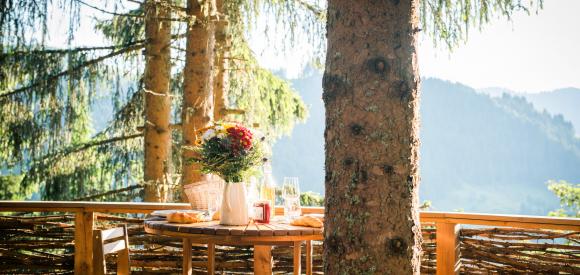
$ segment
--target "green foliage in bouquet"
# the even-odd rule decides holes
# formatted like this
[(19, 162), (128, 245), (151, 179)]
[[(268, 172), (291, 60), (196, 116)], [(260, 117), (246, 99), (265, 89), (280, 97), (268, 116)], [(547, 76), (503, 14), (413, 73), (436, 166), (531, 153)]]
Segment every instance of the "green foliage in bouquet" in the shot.
[(261, 140), (255, 139), (249, 129), (237, 124), (226, 124), (218, 123), (213, 126), (201, 130), (202, 134), (201, 143), (196, 147), (192, 149), (196, 151), (198, 156), (190, 159), (191, 162), (200, 164), (202, 173), (211, 173), (216, 174), (223, 178), (226, 182), (239, 182), (243, 181), (246, 175), (255, 167), (262, 164), (265, 160), (263, 150), (261, 144)]

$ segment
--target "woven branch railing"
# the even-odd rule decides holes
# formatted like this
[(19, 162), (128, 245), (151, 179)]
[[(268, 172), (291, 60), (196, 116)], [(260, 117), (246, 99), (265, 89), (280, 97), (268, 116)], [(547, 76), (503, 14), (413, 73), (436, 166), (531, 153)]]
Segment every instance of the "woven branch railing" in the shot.
[[(154, 210), (169, 209), (189, 209), (188, 204), (102, 203), (76, 202), (10, 202), (0, 201), (0, 212), (12, 212), (0, 217), (0, 274), (86, 274), (86, 265), (90, 264), (87, 254), (92, 246), (92, 229), (116, 227), (120, 224), (128, 224), (133, 274), (149, 274), (154, 273), (177, 274), (181, 272), (182, 243), (180, 239), (156, 236), (144, 233), (142, 216)], [(580, 274), (580, 219), (561, 219), (557, 218), (434, 212), (421, 212), (423, 240), (423, 251), (421, 269), (421, 274), (538, 274)], [(216, 272), (229, 273), (251, 273), (253, 266), (253, 253), (251, 247), (227, 247), (221, 246), (216, 248)], [(280, 246), (273, 249), (274, 274), (289, 274), (293, 267), (292, 248)], [(194, 273), (205, 274), (207, 248), (195, 245), (192, 249)], [(313, 244), (313, 270), (315, 274), (322, 274), (322, 242)], [(304, 208), (306, 213), (323, 213), (323, 208)], [(114, 270), (114, 258), (107, 258), (109, 270)], [(469, 226), (460, 230), (460, 225), (476, 225), (480, 227)], [(73, 213), (55, 215), (59, 212)]]
[[(0, 274), (74, 274), (74, 215), (52, 215), (31, 217), (23, 216), (0, 216)], [(124, 224), (128, 225), (129, 240), (131, 247), (131, 263), (133, 274), (148, 273), (181, 274), (182, 239), (156, 236), (145, 233), (143, 226), (144, 219), (100, 214), (96, 217), (96, 228), (102, 229), (109, 228)], [(216, 250), (216, 271), (224, 273), (251, 273), (253, 268), (253, 253), (251, 247), (234, 247), (218, 246)], [(279, 274), (291, 273), (293, 269), (293, 252), (291, 247), (279, 246), (273, 248), (274, 273)], [(207, 249), (203, 246), (193, 246), (193, 270), (202, 274), (206, 272), (205, 266), (207, 257)], [(313, 245), (313, 273), (322, 275), (322, 243), (316, 241)], [(424, 266), (434, 272), (434, 242), (425, 241), (425, 247)], [(107, 265), (110, 270), (115, 270), (116, 259), (112, 256), (107, 258)], [(434, 236), (432, 227), (424, 232), (426, 240)], [(306, 258), (302, 257), (303, 266)]]
[(461, 229), (460, 234), (460, 244), (462, 272), (468, 274), (488, 274), (492, 273), (527, 274), (580, 274), (580, 232), (528, 229), (504, 228), (484, 228), (482, 229)]

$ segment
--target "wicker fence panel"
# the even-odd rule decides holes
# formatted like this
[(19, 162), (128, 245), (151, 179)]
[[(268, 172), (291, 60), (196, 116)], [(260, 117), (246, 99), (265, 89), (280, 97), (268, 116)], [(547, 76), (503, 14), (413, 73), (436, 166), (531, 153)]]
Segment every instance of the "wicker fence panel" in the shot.
[[(572, 274), (580, 274), (580, 232), (570, 232), (543, 230), (508, 228), (489, 228), (467, 229), (460, 230), (460, 244), (462, 268), (462, 274), (511, 274), (515, 273)], [(74, 215), (45, 215), (43, 216), (0, 216), (0, 274), (72, 274), (74, 269)], [(153, 273), (180, 274), (181, 266), (182, 245), (180, 239), (155, 236), (145, 233), (142, 225), (143, 217), (126, 215), (117, 216), (97, 214), (96, 228), (108, 228), (124, 224), (128, 225), (131, 247), (131, 263), (134, 274), (149, 274)], [(244, 274), (251, 273), (253, 265), (252, 247), (232, 247), (218, 246), (216, 250), (216, 271), (231, 274)], [(433, 225), (426, 224), (423, 228), (423, 252), (421, 274), (436, 274), (436, 231)], [(291, 247), (280, 246), (273, 248), (274, 274), (286, 274), (291, 272), (293, 263)], [(193, 264), (195, 273), (205, 274), (206, 250), (204, 246), (193, 246)], [(315, 274), (322, 274), (322, 242), (314, 242), (313, 247), (313, 266)], [(107, 258), (109, 270), (115, 269), (114, 256)]]
[(436, 274), (436, 229), (433, 224), (423, 224), (422, 230), (423, 244), (422, 242), (421, 274)]
[(74, 215), (52, 215), (50, 216), (26, 217), (0, 217), (0, 273), (5, 274), (73, 274), (74, 266)]
[(580, 274), (580, 232), (511, 228), (477, 228), (475, 229), (461, 229), (460, 234), (460, 248), (462, 268), (462, 274)]

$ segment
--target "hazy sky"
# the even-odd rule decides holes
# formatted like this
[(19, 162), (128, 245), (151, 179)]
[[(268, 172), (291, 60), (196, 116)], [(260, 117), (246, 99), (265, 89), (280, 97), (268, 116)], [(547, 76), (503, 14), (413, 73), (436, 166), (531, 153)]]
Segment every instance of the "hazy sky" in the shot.
[[(530, 15), (522, 12), (515, 15), (511, 23), (504, 19), (497, 19), (485, 26), (481, 32), (476, 29), (471, 30), (468, 42), (458, 47), (451, 53), (442, 47), (435, 48), (429, 37), (421, 37), (419, 51), (420, 72), (422, 76), (436, 77), (463, 83), (475, 88), (500, 87), (523, 92), (536, 92), (566, 87), (580, 87), (580, 14), (580, 0), (544, 0), (544, 9)], [(250, 41), (259, 58), (261, 64), (269, 68), (286, 70), (289, 77), (297, 77), (302, 67), (297, 56), (308, 56), (309, 50), (306, 45), (300, 45), (285, 57), (272, 51), (264, 41), (264, 37), (257, 33)]]
[(510, 23), (505, 20), (499, 20), (484, 27), (482, 32), (477, 31), (471, 32), (467, 43), (461, 46), (450, 54), (442, 49), (434, 49), (430, 39), (422, 39), (419, 49), (419, 58), (421, 75), (441, 78), (461, 82), (476, 88), (493, 87), (502, 87), (518, 91), (534, 92), (572, 86), (580, 89), (580, 9), (580, 0), (544, 0), (544, 9), (537, 14), (528, 15), (524, 13), (517, 14)]

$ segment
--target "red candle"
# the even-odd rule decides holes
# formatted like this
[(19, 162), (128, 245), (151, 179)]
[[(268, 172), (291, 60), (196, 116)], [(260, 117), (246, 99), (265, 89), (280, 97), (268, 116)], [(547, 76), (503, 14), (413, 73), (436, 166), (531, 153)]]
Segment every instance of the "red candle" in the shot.
[(266, 200), (261, 200), (263, 201), (258, 201), (254, 203), (254, 213), (255, 217), (254, 218), (255, 222), (262, 223), (269, 223), (270, 219), (270, 208), (271, 210), (270, 202)]

